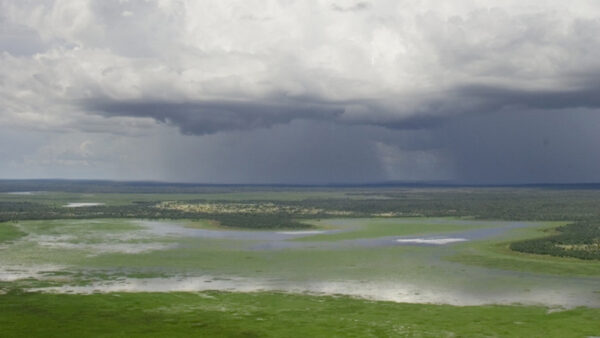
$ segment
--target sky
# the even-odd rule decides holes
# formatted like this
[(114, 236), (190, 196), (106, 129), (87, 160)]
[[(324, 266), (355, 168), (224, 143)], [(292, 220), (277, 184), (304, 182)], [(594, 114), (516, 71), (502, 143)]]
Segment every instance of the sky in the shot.
[(111, 0), (0, 0), (0, 178), (53, 178), (141, 180), (212, 183), (284, 183), (303, 184), (411, 181), (493, 184), (600, 182), (600, 1), (528, 0), (419, 0), (343, 1)]

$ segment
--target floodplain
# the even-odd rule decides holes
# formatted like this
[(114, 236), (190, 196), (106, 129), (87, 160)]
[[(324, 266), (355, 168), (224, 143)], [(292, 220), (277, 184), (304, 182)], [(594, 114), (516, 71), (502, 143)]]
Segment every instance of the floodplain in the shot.
[[(0, 311), (0, 320), (7, 336), (21, 335), (30, 323), (77, 318), (83, 321), (100, 314), (108, 319), (104, 322), (93, 320), (97, 327), (84, 327), (72, 319), (66, 328), (33, 335), (55, 336), (90, 334), (128, 335), (167, 334), (175, 335), (274, 336), (365, 336), (563, 336), (586, 337), (600, 334), (600, 261), (512, 251), (509, 244), (549, 236), (572, 221), (547, 217), (496, 217), (487, 219), (438, 202), (448, 191), (393, 191), (382, 189), (361, 190), (299, 191), (243, 191), (184, 194), (158, 193), (153, 194), (80, 192), (0, 193), (3, 216), (13, 218), (0, 223), (0, 300), (6, 305)], [(245, 220), (251, 225), (269, 217), (274, 223), (283, 220), (292, 227), (230, 226), (222, 215), (234, 215), (236, 224)], [(436, 208), (447, 208), (447, 214), (431, 214), (425, 207), (413, 205), (424, 199)], [(104, 327), (116, 321), (128, 323), (117, 332)], [(321, 317), (310, 323), (310, 313), (320, 313)], [(154, 319), (152, 331), (143, 326)], [(501, 191), (485, 195), (496, 199)], [(166, 211), (182, 217), (164, 217)], [(124, 310), (114, 313), (119, 305)]]

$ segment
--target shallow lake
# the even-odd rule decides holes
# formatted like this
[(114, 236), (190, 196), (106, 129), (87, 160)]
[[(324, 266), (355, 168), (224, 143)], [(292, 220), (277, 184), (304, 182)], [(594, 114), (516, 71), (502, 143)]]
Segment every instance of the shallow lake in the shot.
[(18, 229), (28, 235), (0, 247), (0, 282), (21, 283), (31, 290), (80, 293), (124, 291), (190, 291), (213, 290), (245, 291), (274, 290), (349, 295), (389, 301), (465, 305), (523, 303), (563, 307), (586, 306), (600, 307), (600, 278), (564, 276), (499, 268), (482, 267), (455, 262), (447, 259), (457, 254), (477, 252), (473, 245), (482, 241), (510, 239), (515, 233), (540, 226), (533, 222), (493, 222), (451, 219), (434, 219), (397, 218), (393, 219), (326, 219), (326, 227), (311, 230), (253, 231), (193, 228), (185, 221), (112, 220), (29, 221), (17, 224)]

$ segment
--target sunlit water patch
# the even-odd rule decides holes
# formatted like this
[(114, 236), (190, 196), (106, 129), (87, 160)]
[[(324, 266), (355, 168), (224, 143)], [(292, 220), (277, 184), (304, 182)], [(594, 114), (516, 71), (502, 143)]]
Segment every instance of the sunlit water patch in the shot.
[(94, 222), (80, 222), (83, 227), (76, 227), (58, 228), (54, 230), (55, 234), (44, 234), (30, 233), (24, 238), (16, 243), (27, 242), (46, 249), (65, 250), (76, 250), (80, 252), (85, 252), (87, 256), (116, 253), (131, 254), (147, 253), (152, 251), (173, 249), (177, 247), (176, 243), (163, 242), (161, 237), (156, 235), (144, 228), (112, 232), (104, 230), (98, 230), (94, 228)]
[(327, 233), (326, 231), (316, 230), (308, 230), (304, 231), (281, 231), (277, 232), (280, 234), (287, 235), (310, 235), (323, 234)]
[(177, 244), (159, 243), (97, 243), (93, 244), (85, 243), (76, 243), (56, 241), (57, 242), (44, 242), (39, 244), (42, 246), (47, 248), (73, 250), (78, 250), (87, 252), (86, 257), (104, 254), (118, 253), (127, 254), (139, 254), (153, 251), (173, 249), (177, 247)]
[(410, 238), (408, 239), (397, 239), (396, 242), (404, 244), (416, 244), (437, 245), (443, 245), (452, 243), (468, 241), (464, 238)]
[(84, 202), (86, 203), (80, 202), (72, 202), (65, 205), (64, 206), (64, 207), (71, 208), (86, 207), (97, 206), (101, 206), (105, 204), (106, 203), (94, 202)]
[(12, 265), (2, 264), (2, 266), (0, 269), (0, 281), (5, 282), (17, 281), (18, 280), (34, 278), (35, 279), (44, 279), (46, 274), (50, 272), (55, 272), (63, 270), (65, 266), (47, 264), (43, 265)]
[(268, 279), (237, 277), (191, 276), (177, 276), (169, 278), (127, 278), (98, 282), (87, 285), (66, 285), (55, 287), (33, 288), (28, 291), (85, 294), (119, 292), (197, 292), (210, 290), (244, 292), (277, 291), (323, 295), (345, 295), (374, 300), (413, 303), (447, 304), (461, 306), (493, 304), (511, 304), (540, 305), (552, 307), (569, 308), (580, 306), (599, 307), (598, 299), (591, 298), (585, 292), (548, 288), (536, 290), (513, 290), (501, 292), (468, 292), (436, 286), (429, 286), (423, 283), (415, 284), (398, 281), (357, 281), (353, 280), (331, 281), (291, 281), (280, 279)]

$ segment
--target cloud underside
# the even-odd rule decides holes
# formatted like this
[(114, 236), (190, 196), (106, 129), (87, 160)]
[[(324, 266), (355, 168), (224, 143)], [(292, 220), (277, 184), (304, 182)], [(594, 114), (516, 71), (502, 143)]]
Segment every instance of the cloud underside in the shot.
[[(371, 100), (362, 102), (358, 100), (350, 102), (325, 102), (308, 98), (280, 104), (274, 103), (281, 100), (274, 98), (262, 102), (234, 101), (198, 101), (180, 102), (143, 100), (116, 100), (99, 98), (83, 100), (78, 104), (85, 111), (107, 117), (144, 117), (177, 127), (185, 134), (205, 135), (221, 131), (248, 130), (259, 128), (267, 128), (297, 120), (311, 120), (331, 122), (353, 125), (370, 125), (393, 129), (423, 129), (439, 127), (445, 123), (462, 116), (496, 113), (507, 111), (586, 109), (600, 108), (600, 86), (591, 84), (577, 89), (553, 90), (524, 90), (484, 85), (473, 85), (463, 86), (449, 92), (442, 98), (432, 95), (431, 100), (425, 99), (409, 111), (401, 101), (395, 106), (394, 101), (383, 104)], [(351, 113), (357, 107), (363, 108), (357, 113)]]
[(225, 102), (221, 101), (205, 102), (191, 102), (177, 103), (161, 101), (154, 102), (150, 101), (137, 101), (88, 100), (81, 103), (86, 111), (94, 112), (107, 117), (123, 116), (132, 117), (149, 117), (166, 124), (177, 126), (182, 133), (199, 135), (215, 133), (220, 131), (241, 130), (247, 130), (272, 127), (273, 125), (286, 124), (298, 119), (313, 120), (320, 120), (331, 119), (342, 112), (339, 108), (322, 105), (314, 105), (301, 103), (292, 105), (274, 105), (267, 102), (263, 103), (249, 102)]

